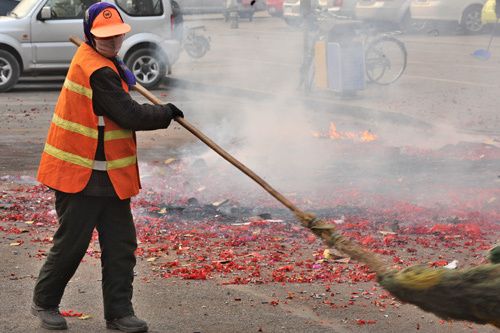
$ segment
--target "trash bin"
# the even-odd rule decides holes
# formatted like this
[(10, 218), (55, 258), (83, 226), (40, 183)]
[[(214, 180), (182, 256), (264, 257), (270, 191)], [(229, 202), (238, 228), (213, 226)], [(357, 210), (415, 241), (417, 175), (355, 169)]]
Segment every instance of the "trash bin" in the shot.
[(341, 93), (348, 92), (356, 92), (365, 88), (365, 67), (363, 43), (360, 41), (352, 41), (348, 43), (327, 42), (326, 53), (327, 73), (328, 89)]

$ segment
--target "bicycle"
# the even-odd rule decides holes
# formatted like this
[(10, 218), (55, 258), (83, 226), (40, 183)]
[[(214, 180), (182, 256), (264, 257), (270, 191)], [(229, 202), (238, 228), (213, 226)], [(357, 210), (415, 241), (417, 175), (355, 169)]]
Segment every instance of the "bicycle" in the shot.
[(394, 83), (401, 77), (405, 70), (407, 65), (407, 51), (404, 43), (395, 37), (393, 36), (401, 33), (399, 31), (392, 32), (378, 33), (374, 36), (367, 35), (365, 40), (368, 42), (365, 51), (365, 69), (366, 75), (369, 81), (381, 85), (388, 85)]
[[(315, 9), (304, 21), (304, 55), (303, 62), (301, 66), (299, 87), (302, 86), (305, 92), (310, 92), (312, 88), (315, 75), (314, 66), (314, 59), (315, 55), (314, 48), (317, 41), (327, 40), (332, 36), (336, 37), (339, 43), (360, 39), (363, 44), (363, 50), (365, 73), (368, 82), (375, 83), (381, 85), (388, 85), (395, 82), (401, 77), (405, 70), (407, 65), (407, 51), (404, 43), (394, 36), (402, 32), (381, 32), (364, 22), (353, 20), (349, 17), (336, 15), (324, 10)], [(349, 32), (344, 31), (345, 35), (335, 36), (336, 30), (340, 22), (346, 23), (349, 28)]]
[(182, 11), (180, 6), (175, 0), (171, 0), (172, 16), (173, 32), (174, 36), (180, 43), (183, 48), (188, 54), (191, 57), (197, 59), (203, 57), (210, 49), (210, 44), (211, 40), (209, 36), (207, 37), (202, 34), (198, 34), (199, 31), (207, 31), (204, 25), (192, 27), (185, 26)]
[(182, 41), (182, 45), (185, 51), (193, 58), (197, 59), (203, 57), (210, 49), (210, 38), (200, 34), (197, 34), (197, 31), (206, 31), (205, 26), (197, 26), (195, 27), (189, 27), (185, 28), (185, 29)]

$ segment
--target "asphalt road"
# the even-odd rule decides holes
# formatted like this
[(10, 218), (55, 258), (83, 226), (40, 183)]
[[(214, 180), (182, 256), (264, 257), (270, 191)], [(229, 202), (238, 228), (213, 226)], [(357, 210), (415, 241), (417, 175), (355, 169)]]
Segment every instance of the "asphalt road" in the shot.
[[(365, 120), (376, 126), (379, 122), (396, 121), (403, 115), (447, 132), (482, 134), (492, 137), (499, 136), (500, 115), (496, 112), (497, 94), (500, 83), (500, 47), (494, 42), (491, 49), (492, 57), (486, 62), (470, 56), (475, 49), (486, 48), (489, 35), (467, 36), (446, 32), (436, 36), (432, 34), (397, 36), (405, 43), (408, 53), (407, 69), (399, 81), (389, 86), (369, 85), (355, 96), (345, 97), (323, 89), (314, 89), (311, 94), (305, 95), (298, 89), (299, 69), (302, 57), (302, 32), (286, 25), (283, 20), (260, 13), (252, 23), (241, 19), (238, 29), (233, 29), (216, 15), (186, 17), (186, 25), (195, 26), (203, 23), (208, 30), (204, 33), (211, 38), (211, 49), (202, 59), (191, 59), (183, 52), (172, 73), (161, 88), (165, 100), (172, 101), (173, 96), (180, 96), (176, 102), (183, 106), (194, 121), (198, 116), (220, 114), (228, 116), (242, 110), (255, 114), (287, 114), (280, 111), (288, 101), (306, 117), (312, 121), (318, 118), (322, 121), (325, 112), (331, 115), (331, 121), (337, 121), (338, 117), (350, 117), (355, 120)], [(49, 103), (53, 103), (62, 82), (60, 78), (39, 77), (23, 79), (13, 92), (4, 95), (8, 99), (29, 100), (29, 96), (42, 96)], [(228, 105), (221, 111), (220, 100)], [(215, 99), (217, 103), (204, 103), (208, 99)], [(311, 99), (322, 105), (307, 103)], [(296, 97), (302, 100), (300, 106), (296, 101)]]
[[(486, 46), (489, 36), (425, 35), (401, 36), (408, 49), (408, 69), (400, 80), (391, 86), (370, 85), (355, 96), (343, 97), (328, 91), (316, 90), (307, 95), (297, 89), (302, 43), (302, 33), (287, 26), (282, 20), (261, 15), (252, 22), (241, 21), (238, 29), (232, 29), (221, 20), (190, 17), (187, 24), (205, 24), (212, 41), (210, 53), (198, 60), (191, 59), (184, 53), (174, 67), (172, 76), (154, 93), (163, 100), (174, 103), (184, 111), (187, 119), (219, 143), (250, 163), (257, 161), (271, 163), (271, 156), (280, 155), (281, 161), (287, 160), (286, 156), (296, 152), (293, 148), (314, 132), (326, 132), (333, 121), (339, 131), (371, 131), (387, 146), (410, 145), (418, 147), (437, 148), (462, 141), (481, 142), (498, 145), (500, 138), (500, 117), (497, 106), (500, 83), (500, 46), (492, 45), (492, 59), (482, 62), (471, 57), (472, 50)], [(325, 291), (321, 285), (270, 285), (222, 286), (215, 281), (151, 280), (146, 278), (150, 269), (149, 263), (142, 261), (138, 264), (135, 288), (135, 301), (138, 314), (149, 321), (152, 332), (439, 332), (447, 329), (437, 318), (408, 305), (388, 310), (384, 315), (361, 306), (331, 312), (322, 309), (311, 295)], [(0, 94), (1, 115), (0, 172), (2, 176), (17, 174), (34, 175), (62, 78), (43, 78), (24, 79), (12, 92)], [(0, 250), (2, 282), (0, 312), (0, 332), (43, 332), (28, 311), (34, 279), (42, 262), (31, 258), (32, 252), (27, 238), (25, 245), (14, 250), (9, 245), (9, 238), (4, 236)], [(103, 326), (98, 260), (89, 258), (80, 268), (68, 287), (63, 306), (93, 315), (91, 320), (70, 319), (70, 332), (100, 332)], [(177, 124), (166, 131), (139, 133), (140, 159), (144, 162), (160, 162), (170, 157), (193, 155), (206, 156), (205, 147)], [(459, 323), (450, 325), (449, 332), (495, 332), (494, 328)], [(291, 291), (304, 297), (274, 307), (269, 304), (275, 297), (283, 299)], [(352, 320), (373, 316), (380, 319), (377, 325), (358, 326)], [(353, 288), (338, 285), (338, 292), (348, 297)], [(266, 172), (265, 163), (256, 163), (258, 172)], [(142, 97), (135, 95), (137, 99), (146, 102)], [(9, 184), (3, 182), (2, 191)], [(493, 165), (492, 172), (499, 169)]]

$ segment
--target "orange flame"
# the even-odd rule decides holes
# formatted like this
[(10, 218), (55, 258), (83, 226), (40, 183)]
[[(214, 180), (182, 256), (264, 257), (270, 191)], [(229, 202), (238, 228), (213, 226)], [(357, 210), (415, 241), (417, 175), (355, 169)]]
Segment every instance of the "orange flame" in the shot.
[(336, 140), (348, 139), (349, 140), (364, 142), (371, 142), (377, 140), (377, 136), (370, 131), (369, 129), (359, 133), (357, 132), (348, 131), (344, 132), (338, 131), (335, 123), (331, 121), (329, 128), (328, 134), (323, 134), (319, 132), (313, 132), (312, 135), (317, 138), (328, 138)]
[(343, 136), (338, 132), (337, 132), (335, 123), (331, 122), (330, 125), (329, 133), (329, 137), (333, 139), (339, 139)]
[(369, 130), (365, 130), (361, 135), (361, 141), (364, 142), (368, 142), (375, 141), (377, 139), (376, 135), (375, 135)]

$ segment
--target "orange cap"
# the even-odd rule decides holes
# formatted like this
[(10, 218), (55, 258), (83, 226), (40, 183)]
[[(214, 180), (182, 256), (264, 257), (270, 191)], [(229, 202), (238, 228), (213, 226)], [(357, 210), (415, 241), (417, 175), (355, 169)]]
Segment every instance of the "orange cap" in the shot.
[(90, 31), (95, 37), (102, 38), (110, 37), (123, 34), (129, 32), (131, 29), (130, 25), (123, 22), (117, 10), (113, 8), (108, 7), (101, 11), (96, 17), (93, 22), (92, 27)]

